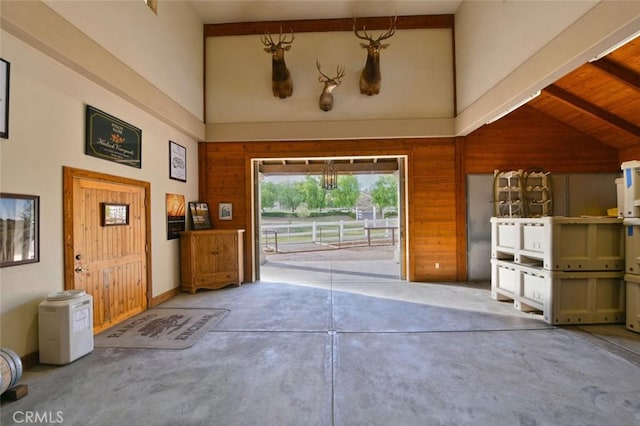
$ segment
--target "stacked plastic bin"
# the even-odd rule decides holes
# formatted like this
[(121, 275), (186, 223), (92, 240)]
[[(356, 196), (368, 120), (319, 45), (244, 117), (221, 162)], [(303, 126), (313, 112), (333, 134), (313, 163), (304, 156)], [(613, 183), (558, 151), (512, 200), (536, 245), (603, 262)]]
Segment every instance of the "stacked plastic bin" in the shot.
[(618, 209), (624, 219), (626, 259), (625, 264), (625, 277), (627, 298), (626, 315), (626, 326), (629, 330), (640, 333), (640, 161), (629, 161), (621, 164), (623, 177), (616, 180), (618, 197)]
[(572, 324), (621, 323), (625, 321), (625, 248), (623, 236), (622, 218), (548, 216), (539, 218), (491, 218), (492, 236), (492, 252), (491, 296), (494, 300), (513, 301), (514, 307), (522, 311), (541, 311), (546, 322), (557, 325)]

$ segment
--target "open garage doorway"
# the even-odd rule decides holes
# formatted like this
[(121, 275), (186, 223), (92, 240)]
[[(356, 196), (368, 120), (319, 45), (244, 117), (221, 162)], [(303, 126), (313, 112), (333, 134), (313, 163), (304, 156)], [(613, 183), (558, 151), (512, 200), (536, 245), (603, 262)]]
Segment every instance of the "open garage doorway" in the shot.
[(289, 277), (323, 279), (339, 277), (345, 280), (353, 279), (390, 280), (406, 279), (408, 260), (406, 234), (406, 156), (379, 156), (371, 157), (268, 158), (252, 160), (253, 177), (253, 199), (255, 266), (256, 279), (282, 281)]

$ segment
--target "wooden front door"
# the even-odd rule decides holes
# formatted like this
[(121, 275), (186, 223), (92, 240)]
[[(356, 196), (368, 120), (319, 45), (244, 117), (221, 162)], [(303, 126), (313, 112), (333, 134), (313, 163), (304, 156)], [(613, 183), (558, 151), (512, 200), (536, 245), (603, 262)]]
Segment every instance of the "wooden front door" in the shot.
[(65, 168), (65, 289), (82, 289), (93, 296), (94, 334), (104, 330), (146, 309), (148, 305), (149, 261), (148, 255), (149, 237), (147, 230), (149, 219), (147, 209), (148, 183), (105, 175)]

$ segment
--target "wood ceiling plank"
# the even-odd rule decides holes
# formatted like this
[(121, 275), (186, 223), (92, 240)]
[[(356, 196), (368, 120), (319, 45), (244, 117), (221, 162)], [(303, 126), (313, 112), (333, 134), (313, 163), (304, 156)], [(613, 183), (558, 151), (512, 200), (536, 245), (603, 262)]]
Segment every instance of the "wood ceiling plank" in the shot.
[(640, 145), (640, 138), (618, 128), (612, 126), (600, 120), (593, 119), (590, 115), (579, 109), (567, 103), (561, 101), (543, 91), (540, 96), (528, 103), (527, 105), (570, 127), (571, 127), (599, 141), (616, 149), (623, 149), (635, 145)]
[(597, 68), (605, 72), (610, 76), (627, 85), (635, 89), (640, 91), (640, 74), (606, 57), (605, 57), (597, 61), (589, 63), (589, 65)]
[(542, 90), (549, 95), (575, 108), (580, 110), (596, 119), (607, 123), (612, 126), (625, 131), (637, 137), (640, 137), (640, 127), (617, 116), (565, 90), (554, 84), (552, 84)]

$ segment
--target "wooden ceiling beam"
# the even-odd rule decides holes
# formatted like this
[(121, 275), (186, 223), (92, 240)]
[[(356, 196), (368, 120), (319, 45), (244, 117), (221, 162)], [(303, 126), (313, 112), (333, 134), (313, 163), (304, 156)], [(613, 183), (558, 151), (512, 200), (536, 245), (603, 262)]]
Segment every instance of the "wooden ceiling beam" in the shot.
[[(379, 162), (375, 163), (371, 162), (369, 163), (334, 163), (335, 168), (339, 174), (359, 174), (392, 173), (398, 170), (398, 166), (397, 162)], [(300, 175), (321, 175), (325, 164), (292, 164), (282, 165), (273, 163), (271, 164), (260, 164), (259, 171), (264, 174), (277, 175), (289, 175), (293, 174)]]
[(588, 63), (590, 65), (603, 71), (620, 82), (633, 88), (636, 90), (640, 90), (640, 75), (633, 70), (626, 67), (606, 57), (600, 59), (600, 60)]
[[(341, 18), (335, 19), (301, 20), (279, 21), (246, 22), (242, 23), (204, 24), (204, 37), (251, 35), (262, 35), (267, 31), (278, 34), (281, 26), (286, 33), (291, 29), (296, 34), (307, 32), (353, 31), (353, 18)], [(454, 15), (450, 14), (443, 15), (433, 15), (399, 16), (397, 22), (397, 29), (453, 28), (454, 20)], [(360, 29), (364, 24), (367, 30), (388, 30), (391, 17), (357, 17), (357, 24)]]
[(597, 106), (586, 101), (554, 84), (542, 89), (545, 93), (581, 112), (606, 123), (619, 129), (634, 135), (640, 138), (640, 127), (617, 116)]

